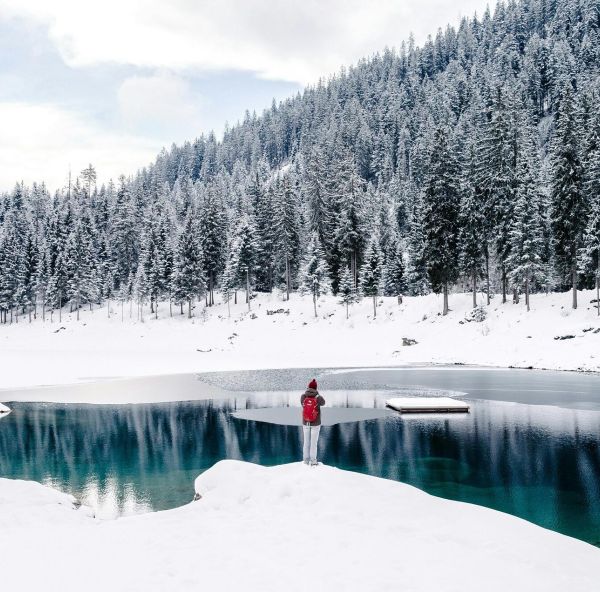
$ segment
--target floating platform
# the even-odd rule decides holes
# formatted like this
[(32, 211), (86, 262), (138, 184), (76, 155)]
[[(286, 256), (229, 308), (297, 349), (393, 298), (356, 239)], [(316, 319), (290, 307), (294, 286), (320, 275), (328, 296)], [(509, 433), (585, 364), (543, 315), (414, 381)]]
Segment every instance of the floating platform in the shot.
[(401, 413), (468, 413), (471, 406), (463, 401), (448, 397), (411, 397), (409, 398), (393, 398), (386, 401), (386, 406)]

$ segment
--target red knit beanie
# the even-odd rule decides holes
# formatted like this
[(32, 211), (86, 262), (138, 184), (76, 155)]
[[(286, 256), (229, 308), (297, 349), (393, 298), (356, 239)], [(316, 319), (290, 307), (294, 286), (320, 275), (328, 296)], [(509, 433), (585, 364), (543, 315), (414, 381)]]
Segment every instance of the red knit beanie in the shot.
[(308, 386), (308, 388), (316, 390), (317, 388), (317, 383), (316, 379), (313, 378), (309, 383)]

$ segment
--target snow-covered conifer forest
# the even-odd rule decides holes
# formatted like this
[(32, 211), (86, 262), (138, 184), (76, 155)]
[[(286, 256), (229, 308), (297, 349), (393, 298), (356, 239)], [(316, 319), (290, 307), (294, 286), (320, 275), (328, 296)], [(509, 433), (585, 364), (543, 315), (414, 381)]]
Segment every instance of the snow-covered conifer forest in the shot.
[(359, 295), (376, 300), (378, 295), (444, 293), (444, 313), (455, 290), (472, 292), (475, 306), (478, 292), (502, 299), (521, 299), (525, 308), (532, 292), (596, 287), (600, 274), (600, 0), (522, 0), (499, 4), (495, 10), (433, 34), (423, 47), (398, 39), (398, 49), (371, 56), (258, 115), (249, 113), (218, 140), (212, 133), (161, 152), (153, 163), (130, 178), (122, 177), (99, 187), (93, 165), (52, 194), (42, 182), (28, 187), (18, 182), (13, 191), (0, 195), (0, 318), (4, 324), (23, 316), (45, 318), (66, 306), (73, 312), (118, 300), (129, 302), (135, 315), (191, 313), (194, 301), (234, 301), (251, 293), (278, 290), (286, 297), (297, 289), (316, 297), (331, 290), (346, 304)]

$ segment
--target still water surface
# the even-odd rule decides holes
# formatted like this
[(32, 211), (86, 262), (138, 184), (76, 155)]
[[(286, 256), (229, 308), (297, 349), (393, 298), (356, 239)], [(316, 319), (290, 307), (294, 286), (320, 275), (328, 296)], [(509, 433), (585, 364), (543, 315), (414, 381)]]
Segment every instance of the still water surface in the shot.
[[(284, 371), (214, 374), (198, 377), (173, 377), (168, 389), (180, 389), (182, 398), (195, 397), (205, 386), (211, 397), (218, 387), (219, 397), (198, 401), (129, 405), (97, 405), (12, 402), (13, 413), (0, 420), (0, 476), (37, 480), (71, 493), (94, 508), (101, 517), (172, 508), (191, 500), (194, 477), (220, 459), (233, 458), (270, 465), (297, 461), (301, 454), (301, 435), (294, 418), (299, 417), (298, 396), (307, 375), (317, 374), (329, 408), (323, 411), (325, 423), (320, 442), (320, 458), (326, 463), (346, 469), (407, 482), (435, 495), (485, 505), (595, 544), (600, 544), (600, 376), (538, 372), (461, 369), (437, 369), (381, 370), (354, 372)], [(385, 410), (385, 399), (396, 394), (445, 394), (449, 391), (460, 392), (472, 404), (471, 414), (456, 416), (404, 416)], [(125, 383), (107, 383), (106, 389), (133, 388)]]

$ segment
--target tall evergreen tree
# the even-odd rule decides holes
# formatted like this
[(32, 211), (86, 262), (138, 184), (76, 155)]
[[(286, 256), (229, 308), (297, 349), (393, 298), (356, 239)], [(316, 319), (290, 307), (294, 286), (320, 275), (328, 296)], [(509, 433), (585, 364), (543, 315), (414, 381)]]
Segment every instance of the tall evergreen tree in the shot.
[(372, 297), (373, 301), (374, 318), (376, 317), (377, 307), (377, 298), (381, 291), (383, 276), (383, 265), (382, 256), (379, 245), (379, 237), (373, 235), (365, 252), (363, 265), (360, 270), (360, 291), (366, 296)]
[(331, 289), (328, 266), (327, 265), (324, 251), (321, 245), (317, 231), (312, 233), (300, 271), (300, 284), (302, 291), (312, 293), (315, 318), (317, 317), (317, 300), (323, 294), (327, 294)]
[(537, 282), (542, 286), (545, 280), (545, 268), (542, 257), (544, 247), (543, 236), (543, 222), (539, 205), (540, 197), (536, 176), (537, 162), (533, 155), (533, 146), (530, 137), (525, 140), (518, 161), (518, 177), (517, 200), (514, 213), (514, 220), (510, 235), (511, 246), (507, 265), (511, 282), (517, 287), (524, 286), (527, 310), (530, 310), (530, 294), (532, 283)]
[(587, 196), (589, 207), (587, 221), (583, 235), (582, 244), (579, 258), (580, 272), (592, 271), (595, 279), (596, 297), (596, 309), (600, 317), (600, 109), (596, 110), (587, 146), (585, 164), (584, 190)]
[(443, 128), (437, 128), (430, 158), (429, 175), (425, 189), (425, 249), (429, 278), (434, 292), (443, 292), (443, 316), (448, 313), (448, 296), (449, 288), (458, 279), (459, 235), (459, 213), (460, 199), (457, 184), (457, 168), (452, 154), (449, 148), (447, 134)]
[(401, 243), (396, 237), (388, 247), (388, 252), (385, 258), (385, 264), (383, 273), (384, 279), (384, 292), (386, 296), (396, 296), (400, 304), (406, 285), (404, 256)]
[(349, 306), (358, 301), (358, 295), (354, 285), (353, 275), (348, 267), (344, 267), (340, 277), (338, 291), (338, 295), (340, 298), (340, 303), (345, 305), (346, 309), (346, 320), (349, 316)]
[(173, 286), (172, 290), (175, 302), (187, 302), (188, 308), (188, 318), (192, 317), (192, 302), (202, 294), (205, 288), (204, 270), (202, 254), (198, 233), (196, 216), (192, 209), (188, 209), (183, 228), (177, 242), (175, 253), (174, 269), (172, 282)]
[(569, 83), (563, 90), (557, 115), (552, 157), (553, 161), (552, 196), (552, 221), (557, 260), (565, 274), (571, 275), (572, 291), (572, 308), (577, 309), (578, 255), (581, 246), (587, 211), (587, 205), (582, 186), (583, 182), (583, 173), (580, 156), (578, 116)]
[(472, 184), (472, 179), (476, 178), (474, 146), (469, 155), (469, 164), (467, 168), (467, 179), (463, 179), (462, 186), (462, 197), (460, 205), (459, 222), (460, 229), (459, 240), (460, 255), (459, 259), (461, 270), (470, 279), (473, 299), (473, 307), (477, 307), (477, 281), (482, 275), (485, 256), (485, 226), (484, 209), (476, 185)]
[(289, 301), (289, 295), (293, 287), (293, 279), (299, 262), (300, 252), (300, 218), (296, 196), (289, 178), (287, 175), (277, 181), (274, 196), (273, 213), (274, 221), (276, 252), (276, 264), (285, 286), (286, 298)]

